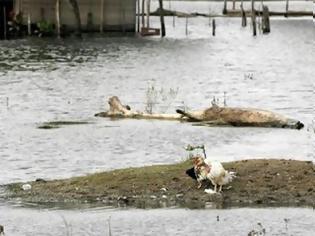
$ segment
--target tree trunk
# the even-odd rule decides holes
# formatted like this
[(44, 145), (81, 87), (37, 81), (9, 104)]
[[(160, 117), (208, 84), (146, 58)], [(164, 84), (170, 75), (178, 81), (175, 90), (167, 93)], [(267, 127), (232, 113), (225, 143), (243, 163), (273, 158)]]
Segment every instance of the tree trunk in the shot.
[(77, 28), (76, 35), (79, 37), (83, 36), (82, 35), (82, 31), (81, 22), (79, 6), (78, 5), (77, 0), (68, 0), (71, 5), (72, 6), (76, 21)]

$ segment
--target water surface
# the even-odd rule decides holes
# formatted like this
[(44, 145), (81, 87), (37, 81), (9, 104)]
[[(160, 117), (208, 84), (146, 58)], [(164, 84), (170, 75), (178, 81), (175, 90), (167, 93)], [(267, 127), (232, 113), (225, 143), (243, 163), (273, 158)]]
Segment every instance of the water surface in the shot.
[[(44, 178), (49, 179), (62, 178), (118, 168), (177, 162), (187, 157), (183, 147), (189, 144), (206, 144), (208, 157), (224, 161), (238, 160), (250, 158), (282, 158), (314, 161), (314, 134), (311, 129), (314, 118), (314, 48), (315, 29), (311, 19), (271, 18), (271, 34), (252, 37), (250, 28), (241, 28), (239, 19), (218, 18), (216, 37), (212, 37), (208, 18), (191, 18), (188, 22), (188, 35), (185, 31), (186, 19), (176, 18), (174, 28), (172, 16), (166, 19), (168, 36), (164, 39), (131, 37), (111, 38), (105, 37), (93, 38), (87, 37), (81, 41), (70, 39), (61, 41), (38, 39), (28, 39), (0, 42), (0, 161), (1, 168), (0, 184)], [(314, 235), (314, 211), (310, 209), (266, 209), (196, 210), (114, 210), (110, 209), (82, 210), (51, 210), (27, 209), (2, 203), (0, 207), (0, 224), (4, 225), (8, 235), (67, 235), (68, 223), (74, 235), (106, 235), (110, 215), (114, 235), (155, 235), (161, 233), (167, 235), (187, 235), (197, 231), (201, 235), (245, 235), (260, 222), (271, 235)], [(117, 95), (134, 109), (143, 110), (146, 105), (146, 91), (150, 85), (159, 90), (179, 89), (176, 98), (170, 102), (159, 99), (153, 110), (173, 112), (178, 107), (197, 109), (210, 106), (214, 96), (223, 104), (225, 92), (228, 106), (253, 107), (271, 110), (302, 121), (307, 126), (302, 130), (251, 128), (208, 128), (167, 121), (117, 120), (94, 118), (94, 114), (107, 108), (107, 100), (110, 96)], [(90, 124), (65, 126), (51, 130), (37, 129), (44, 121), (88, 121)], [(192, 4), (171, 2), (192, 12), (204, 9), (206, 14), (209, 8), (202, 2)], [(158, 18), (151, 17), (152, 25), (159, 26)], [(287, 228), (284, 219), (289, 219)]]

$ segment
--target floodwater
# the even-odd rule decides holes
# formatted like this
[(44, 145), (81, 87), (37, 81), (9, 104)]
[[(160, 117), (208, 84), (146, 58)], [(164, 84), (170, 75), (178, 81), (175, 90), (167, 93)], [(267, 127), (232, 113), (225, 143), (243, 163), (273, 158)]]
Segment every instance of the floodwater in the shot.
[[(46, 235), (56, 236), (73, 235), (77, 236), (96, 235), (100, 236), (113, 235), (138, 236), (147, 235), (175, 235), (228, 236), (247, 235), (251, 231), (262, 232), (264, 228), (267, 235), (276, 235), (313, 236), (315, 231), (314, 220), (315, 222), (315, 213), (313, 209), (303, 208), (291, 208), (257, 209), (244, 208), (240, 209), (209, 210), (168, 209), (146, 210), (111, 209), (101, 208), (96, 209), (66, 210), (56, 210), (13, 208), (0, 207), (0, 222), (8, 227), (5, 228), (7, 235), (21, 236)], [(5, 217), (1, 216), (3, 211), (5, 212)]]
[[(154, 38), (124, 37), (96, 38), (86, 37), (81, 41), (70, 39), (62, 41), (25, 39), (0, 43), (0, 163), (1, 167), (0, 184), (33, 180), (37, 178), (56, 179), (119, 168), (177, 162), (188, 157), (183, 147), (189, 144), (205, 144), (208, 156), (221, 161), (227, 161), (251, 158), (279, 158), (315, 161), (314, 150), (314, 70), (315, 29), (311, 18), (271, 18), (271, 34), (252, 37), (250, 27), (241, 28), (240, 19), (217, 18), (216, 36), (212, 37), (208, 18), (189, 18), (186, 35), (186, 19), (175, 18), (175, 27), (171, 16), (166, 19), (167, 38)], [(233, 235), (229, 230), (236, 230), (234, 235), (246, 235), (260, 221), (272, 235), (311, 235), (314, 230), (314, 211), (310, 209), (244, 209), (195, 211), (191, 210), (96, 210), (43, 210), (22, 208), (3, 203), (0, 207), (0, 223), (8, 229), (8, 235), (65, 235), (65, 224), (61, 214), (70, 224), (74, 235), (106, 235), (108, 217), (112, 215), (112, 229), (115, 235), (155, 235), (161, 232), (167, 235), (187, 235), (193, 230), (199, 230), (201, 235)], [(223, 104), (224, 96), (228, 106), (253, 107), (271, 110), (302, 121), (306, 126), (303, 130), (251, 128), (209, 128), (169, 121), (115, 120), (95, 118), (93, 114), (107, 109), (107, 99), (115, 94), (135, 110), (144, 110), (148, 102), (146, 93), (152, 85), (158, 93), (152, 110), (158, 112), (172, 112), (179, 107), (198, 109), (210, 106), (214, 96)], [(45, 121), (90, 121), (85, 125), (63, 126), (57, 129), (44, 130), (36, 128)], [(203, 1), (190, 4), (191, 12), (205, 8)], [(288, 234), (284, 227), (284, 218), (290, 219)], [(151, 26), (159, 26), (158, 18), (151, 17)], [(187, 7), (187, 2), (170, 4)], [(217, 214), (223, 219), (215, 224)]]

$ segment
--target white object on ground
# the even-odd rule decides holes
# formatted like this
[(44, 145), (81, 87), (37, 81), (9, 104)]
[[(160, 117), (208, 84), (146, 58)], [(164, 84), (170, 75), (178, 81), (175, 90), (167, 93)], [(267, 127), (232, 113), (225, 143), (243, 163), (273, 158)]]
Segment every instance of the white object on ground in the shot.
[(204, 191), (209, 194), (214, 194), (218, 193), (216, 192), (210, 188), (209, 189), (205, 189)]
[(23, 183), (22, 188), (24, 191), (28, 191), (31, 190), (32, 186), (29, 184), (24, 184)]

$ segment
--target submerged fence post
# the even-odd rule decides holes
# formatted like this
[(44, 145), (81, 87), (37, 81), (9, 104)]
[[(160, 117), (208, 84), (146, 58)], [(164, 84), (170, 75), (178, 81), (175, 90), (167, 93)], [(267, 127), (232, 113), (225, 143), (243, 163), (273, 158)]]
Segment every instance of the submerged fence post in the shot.
[(161, 37), (165, 37), (166, 33), (165, 27), (164, 16), (163, 1), (164, 0), (159, 0), (160, 10), (160, 14), (161, 30)]
[(262, 16), (263, 14), (262, 23), (262, 31), (265, 35), (265, 33), (270, 33), (270, 24), (269, 11), (268, 6), (263, 5), (265, 6), (263, 6), (263, 11)]
[(212, 21), (212, 36), (215, 36), (216, 32), (216, 23), (214, 18)]

